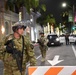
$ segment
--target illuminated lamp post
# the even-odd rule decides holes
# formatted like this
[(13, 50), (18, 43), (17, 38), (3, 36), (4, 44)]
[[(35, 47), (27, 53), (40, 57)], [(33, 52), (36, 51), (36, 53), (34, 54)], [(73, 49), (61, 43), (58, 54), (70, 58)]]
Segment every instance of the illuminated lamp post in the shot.
[(75, 10), (74, 4), (72, 7), (69, 5), (65, 3), (62, 3), (62, 7), (70, 6), (68, 7), (72, 8), (72, 14), (73, 12), (72, 16), (73, 20), (72, 18), (73, 26), (75, 25), (74, 18), (75, 14), (74, 16)]

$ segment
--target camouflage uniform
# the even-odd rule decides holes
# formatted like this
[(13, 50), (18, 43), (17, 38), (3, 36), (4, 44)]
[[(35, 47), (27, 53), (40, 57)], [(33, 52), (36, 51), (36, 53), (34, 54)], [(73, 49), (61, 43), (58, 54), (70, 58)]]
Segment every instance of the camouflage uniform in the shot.
[[(25, 75), (26, 62), (27, 63), (29, 61), (31, 66), (35, 66), (36, 64), (36, 60), (35, 56), (34, 51), (30, 46), (30, 42), (28, 38), (25, 36), (24, 37), (24, 48), (23, 61), (22, 68), (23, 66), (23, 74), (21, 75)], [(5, 75), (11, 75), (9, 74), (14, 75), (20, 75), (20, 73), (18, 69), (16, 61), (12, 56), (12, 55), (6, 52), (2, 54), (6, 56), (2, 56), (4, 57), (4, 61), (3, 59), (5, 67), (4, 74)], [(4, 44), (6, 42), (9, 40), (13, 39), (15, 46), (16, 49), (21, 51), (22, 49), (22, 36), (18, 39), (14, 38), (13, 34), (12, 34), (8, 36), (4, 39), (3, 38), (3, 42), (0, 49), (4, 50), (5, 50)], [(4, 48), (4, 49), (3, 49), (3, 48)]]
[[(46, 38), (44, 38), (44, 36), (42, 36), (39, 38), (40, 43), (39, 43), (39, 48), (40, 48), (41, 54), (42, 55), (42, 61), (45, 61), (45, 58), (46, 58), (46, 51), (48, 50), (48, 47), (47, 47), (47, 39)], [(41, 43), (41, 44), (40, 44)]]

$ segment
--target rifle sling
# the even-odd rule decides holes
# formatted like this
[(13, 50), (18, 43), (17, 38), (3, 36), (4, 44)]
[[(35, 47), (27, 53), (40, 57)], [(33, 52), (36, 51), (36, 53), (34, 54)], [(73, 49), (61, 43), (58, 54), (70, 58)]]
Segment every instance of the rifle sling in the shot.
[(22, 66), (23, 59), (24, 47), (24, 37), (22, 35), (22, 47), (23, 45), (22, 49), (22, 53), (21, 64)]

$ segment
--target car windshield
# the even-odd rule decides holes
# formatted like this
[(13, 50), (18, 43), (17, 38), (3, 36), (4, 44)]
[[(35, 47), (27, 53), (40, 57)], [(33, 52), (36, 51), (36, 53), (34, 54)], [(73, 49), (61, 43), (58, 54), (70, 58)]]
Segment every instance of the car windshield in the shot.
[(72, 36), (73, 37), (75, 35), (70, 35), (70, 38)]
[(47, 38), (49, 39), (53, 38), (57, 38), (59, 36), (55, 35), (48, 35)]
[(58, 37), (65, 37), (65, 35), (61, 35)]

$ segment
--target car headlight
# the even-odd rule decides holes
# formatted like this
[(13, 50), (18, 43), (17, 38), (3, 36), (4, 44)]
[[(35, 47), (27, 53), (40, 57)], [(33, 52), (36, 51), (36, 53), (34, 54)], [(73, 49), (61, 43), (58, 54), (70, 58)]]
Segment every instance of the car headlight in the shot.
[(56, 41), (59, 41), (59, 38), (56, 38)]

